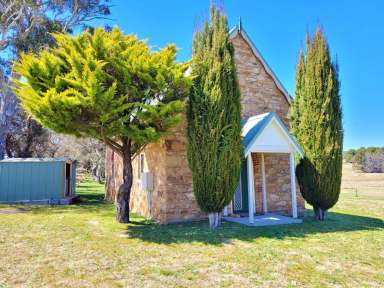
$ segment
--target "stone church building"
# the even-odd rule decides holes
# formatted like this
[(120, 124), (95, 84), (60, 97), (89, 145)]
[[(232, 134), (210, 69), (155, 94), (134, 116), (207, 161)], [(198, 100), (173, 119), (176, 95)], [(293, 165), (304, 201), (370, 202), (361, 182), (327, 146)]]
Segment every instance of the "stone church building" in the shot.
[[(295, 218), (304, 214), (304, 200), (298, 190), (295, 174), (294, 163), (294, 154), (303, 155), (299, 146), (288, 131), (289, 123), (288, 116), (291, 99), (289, 95), (243, 29), (240, 24), (230, 31), (230, 36), (235, 49), (235, 62), (242, 98), (243, 137), (245, 159), (238, 187), (232, 202), (222, 213), (230, 215), (235, 214), (248, 217), (251, 224), (254, 220), (254, 215), (272, 213), (290, 216)], [(200, 219), (206, 216), (199, 209), (194, 198), (191, 173), (188, 166), (186, 150), (186, 122), (184, 121), (166, 137), (157, 143), (148, 145), (145, 149), (133, 162), (133, 181), (130, 206), (131, 211), (163, 223), (168, 223)], [(117, 190), (122, 182), (122, 162), (119, 156), (111, 150), (107, 149), (106, 160), (107, 198), (113, 201)]]

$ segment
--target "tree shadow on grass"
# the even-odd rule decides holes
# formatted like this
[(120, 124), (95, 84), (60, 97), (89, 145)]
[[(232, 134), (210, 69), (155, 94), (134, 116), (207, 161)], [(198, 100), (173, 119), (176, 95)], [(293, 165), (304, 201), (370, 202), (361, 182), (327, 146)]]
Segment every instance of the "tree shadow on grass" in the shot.
[(113, 204), (106, 201), (102, 201), (96, 202), (90, 203), (92, 202), (80, 202), (68, 205), (38, 205), (40, 206), (34, 205), (30, 211), (34, 214), (74, 214), (72, 215), (79, 214), (94, 214), (98, 216), (107, 217), (114, 217), (115, 210)]
[(104, 200), (104, 194), (99, 193), (95, 192), (96, 193), (89, 192), (91, 193), (82, 193), (76, 194), (79, 196), (73, 204), (90, 205), (95, 205), (95, 206), (103, 204), (107, 202)]
[(234, 240), (252, 241), (258, 238), (271, 238), (281, 240), (288, 238), (303, 238), (313, 234), (322, 233), (347, 232), (369, 230), (379, 230), (384, 229), (384, 223), (382, 219), (331, 212), (327, 213), (327, 219), (323, 222), (318, 222), (313, 219), (312, 212), (307, 211), (307, 215), (302, 224), (279, 225), (259, 227), (251, 227), (234, 223), (223, 222), (222, 226), (218, 229), (214, 231), (209, 231), (207, 222), (203, 221), (199, 222), (184, 224), (158, 225), (151, 223), (131, 223), (127, 228), (125, 232), (129, 238), (136, 238), (148, 242), (152, 242), (161, 244), (184, 243), (197, 242), (214, 245), (218, 245), (227, 244)]
[[(179, 224), (159, 225), (139, 217), (132, 213), (132, 221), (123, 232), (131, 239), (139, 239), (143, 241), (164, 244), (197, 242), (214, 245), (219, 245), (230, 243), (234, 240), (252, 241), (258, 238), (271, 238), (275, 239), (298, 238), (303, 238), (313, 234), (323, 233), (346, 232), (370, 230), (380, 230), (384, 229), (384, 223), (382, 219), (334, 212), (327, 213), (325, 222), (318, 222), (313, 219), (313, 214), (312, 210), (307, 210), (306, 216), (302, 224), (279, 225), (273, 226), (255, 227), (251, 227), (234, 223), (223, 222), (222, 226), (218, 229), (214, 231), (210, 231), (206, 221)], [(73, 214), (90, 213), (94, 213), (102, 217), (114, 218), (115, 213), (113, 204), (104, 200), (104, 194), (99, 190), (91, 185), (88, 187), (83, 186), (83, 192), (79, 191), (80, 201), (72, 205), (64, 206), (53, 206), (49, 207), (45, 206), (33, 207), (32, 213), (44, 213), (55, 214), (68, 213)]]
[(76, 193), (78, 197), (69, 205), (32, 205), (32, 212), (38, 214), (44, 213), (57, 214), (74, 213), (78, 214), (87, 213), (95, 213), (102, 216), (108, 216), (114, 214), (113, 203), (109, 202), (104, 199), (105, 195), (103, 191), (93, 185), (81, 184), (81, 189)]

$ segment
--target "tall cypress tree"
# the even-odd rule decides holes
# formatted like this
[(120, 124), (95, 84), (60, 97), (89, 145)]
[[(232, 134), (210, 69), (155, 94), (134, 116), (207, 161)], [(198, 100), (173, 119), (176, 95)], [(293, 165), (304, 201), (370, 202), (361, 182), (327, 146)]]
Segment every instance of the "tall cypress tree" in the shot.
[(229, 204), (232, 199), (239, 177), (243, 151), (241, 135), (241, 117), (240, 94), (234, 62), (234, 49), (229, 37), (226, 17), (217, 10), (212, 7), (210, 23), (206, 22), (204, 28), (193, 36), (193, 57), (192, 72), (194, 80), (189, 99), (188, 112), (188, 158), (193, 178), (193, 187), (196, 200), (201, 210), (209, 214), (210, 228), (217, 228), (220, 224), (221, 212), (225, 206)]
[(301, 145), (305, 153), (305, 157), (301, 159), (296, 169), (300, 189), (304, 199), (314, 208), (316, 220), (324, 220), (324, 212), (336, 204), (340, 191), (342, 168), (342, 155), (343, 139), (342, 116), (339, 91), (340, 87), (337, 63), (331, 60), (328, 43), (319, 27), (312, 38), (307, 35), (305, 55), (300, 51), (296, 72), (295, 97), (291, 110), (291, 118), (292, 132)]

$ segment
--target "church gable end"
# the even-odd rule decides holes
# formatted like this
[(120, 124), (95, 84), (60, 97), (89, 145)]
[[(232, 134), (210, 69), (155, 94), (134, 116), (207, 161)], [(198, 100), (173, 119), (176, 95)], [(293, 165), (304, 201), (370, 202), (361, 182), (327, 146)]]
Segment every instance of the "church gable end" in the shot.
[(242, 96), (242, 117), (245, 118), (255, 115), (269, 112), (273, 112), (277, 113), (287, 127), (289, 127), (288, 114), (290, 105), (288, 101), (289, 96), (283, 89), (274, 77), (274, 76), (265, 65), (264, 60), (256, 56), (251, 46), (252, 44), (248, 42), (240, 32), (238, 32), (232, 37), (232, 41), (235, 51), (235, 61), (239, 84)]

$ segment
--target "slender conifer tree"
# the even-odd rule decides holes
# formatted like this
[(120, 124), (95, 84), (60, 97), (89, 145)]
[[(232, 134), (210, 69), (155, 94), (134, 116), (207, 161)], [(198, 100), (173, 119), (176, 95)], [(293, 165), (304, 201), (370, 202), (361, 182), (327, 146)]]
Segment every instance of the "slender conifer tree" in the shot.
[(342, 155), (343, 139), (342, 114), (340, 100), (340, 86), (337, 63), (331, 60), (328, 43), (319, 27), (312, 38), (307, 34), (305, 55), (300, 51), (296, 72), (295, 97), (291, 111), (291, 118), (292, 132), (301, 145), (305, 153), (305, 157), (300, 161), (296, 169), (300, 190), (304, 198), (313, 207), (316, 220), (324, 220), (325, 211), (335, 205), (338, 199), (340, 191), (342, 168)]
[(229, 37), (226, 17), (216, 9), (212, 7), (210, 23), (206, 22), (202, 30), (194, 34), (193, 43), (193, 57), (192, 72), (194, 81), (189, 100), (188, 111), (188, 158), (193, 177), (193, 189), (198, 204), (201, 210), (209, 214), (210, 228), (217, 228), (220, 224), (221, 212), (225, 206), (229, 204), (233, 197), (234, 192), (239, 179), (241, 162), (243, 151), (241, 136), (241, 117), (240, 94), (234, 62), (234, 49)]

